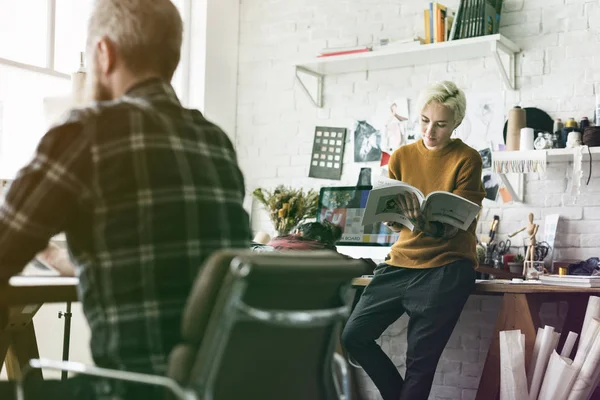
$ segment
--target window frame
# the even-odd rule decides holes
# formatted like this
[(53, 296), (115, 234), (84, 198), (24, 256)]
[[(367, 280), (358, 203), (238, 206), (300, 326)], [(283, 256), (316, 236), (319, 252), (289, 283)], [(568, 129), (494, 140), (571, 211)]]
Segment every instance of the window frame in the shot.
[[(70, 80), (71, 78), (70, 74), (55, 70), (55, 51), (56, 45), (55, 41), (56, 31), (56, 0), (47, 0), (47, 10), (46, 59), (46, 65), (43, 67), (0, 57), (0, 65), (21, 69), (48, 76)], [(182, 15), (184, 30), (180, 64), (183, 83), (182, 92), (182, 102), (187, 103), (189, 99), (190, 59), (191, 26), (192, 14), (192, 0), (183, 0)]]

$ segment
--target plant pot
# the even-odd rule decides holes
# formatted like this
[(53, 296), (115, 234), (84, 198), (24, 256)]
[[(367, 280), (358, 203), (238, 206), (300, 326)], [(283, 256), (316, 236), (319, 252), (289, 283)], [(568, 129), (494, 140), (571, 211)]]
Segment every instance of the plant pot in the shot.
[(520, 274), (524, 273), (523, 272), (523, 263), (519, 263), (509, 262), (508, 265), (509, 269), (511, 273)]

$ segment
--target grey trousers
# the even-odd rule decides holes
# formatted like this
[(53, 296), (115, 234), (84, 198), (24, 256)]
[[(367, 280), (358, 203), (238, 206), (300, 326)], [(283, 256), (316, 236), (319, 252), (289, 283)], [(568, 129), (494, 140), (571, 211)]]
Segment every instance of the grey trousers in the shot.
[[(384, 400), (427, 400), (439, 359), (457, 322), (465, 303), (474, 287), (475, 281), (475, 273), (472, 263), (467, 261), (457, 261), (441, 267), (426, 269), (414, 269), (397, 267), (381, 264), (376, 270), (372, 281), (365, 289), (350, 317), (342, 333), (342, 344), (351, 356), (368, 374), (380, 392)], [(404, 380), (400, 375), (396, 367), (375, 341), (386, 328), (406, 312), (409, 317), (407, 336), (406, 372)]]

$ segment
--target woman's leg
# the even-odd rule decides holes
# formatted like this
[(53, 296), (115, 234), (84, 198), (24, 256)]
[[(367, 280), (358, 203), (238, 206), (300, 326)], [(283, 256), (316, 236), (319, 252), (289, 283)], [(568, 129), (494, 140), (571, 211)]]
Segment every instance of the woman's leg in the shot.
[(376, 272), (371, 282), (365, 289), (346, 325), (342, 334), (342, 344), (350, 354), (360, 365), (371, 378), (385, 400), (398, 400), (402, 387), (403, 381), (396, 367), (375, 341), (385, 329), (400, 317), (404, 312), (401, 297), (405, 289), (405, 282), (404, 277), (407, 271), (403, 268), (392, 267), (388, 266)]
[(429, 395), (439, 359), (452, 333), (461, 313), (465, 303), (472, 291), (475, 283), (475, 272), (471, 263), (464, 261), (457, 261), (442, 267), (416, 271), (413, 282), (408, 287), (404, 299), (403, 304), (410, 317), (407, 335), (407, 356), (405, 380), (400, 400), (427, 400)]

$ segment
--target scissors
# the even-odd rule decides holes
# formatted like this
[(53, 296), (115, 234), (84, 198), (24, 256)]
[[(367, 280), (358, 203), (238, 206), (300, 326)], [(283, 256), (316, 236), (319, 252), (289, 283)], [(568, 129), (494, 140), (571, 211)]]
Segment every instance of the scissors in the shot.
[(500, 255), (502, 255), (507, 254), (510, 250), (511, 246), (511, 242), (510, 239), (505, 240), (507, 241), (501, 241), (498, 243), (497, 250)]

